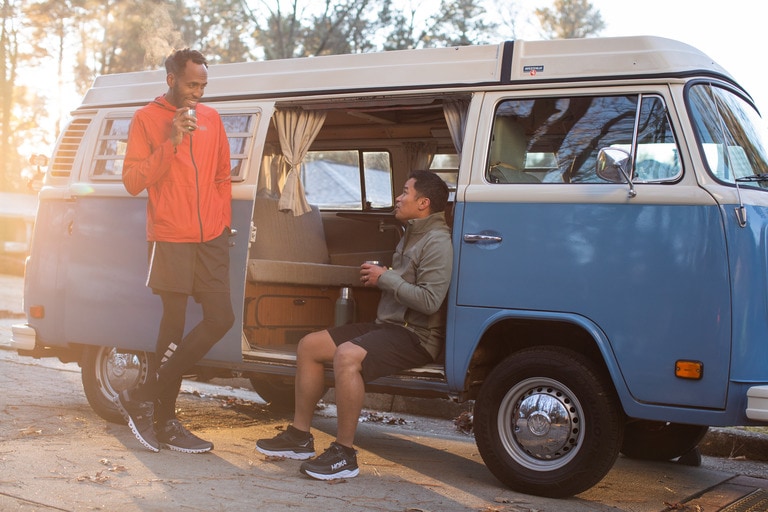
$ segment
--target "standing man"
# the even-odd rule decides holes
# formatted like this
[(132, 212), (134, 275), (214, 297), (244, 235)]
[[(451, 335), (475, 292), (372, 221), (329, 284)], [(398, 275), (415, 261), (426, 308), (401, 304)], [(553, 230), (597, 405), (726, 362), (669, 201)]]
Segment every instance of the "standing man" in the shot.
[[(144, 384), (118, 394), (115, 401), (137, 439), (147, 448), (157, 453), (161, 447), (188, 453), (199, 453), (211, 450), (214, 445), (190, 433), (176, 418), (175, 405), (183, 376), (224, 336), (235, 322), (229, 289), (229, 238), (231, 219), (231, 189), (229, 144), (221, 119), (215, 110), (199, 103), (207, 83), (207, 61), (200, 52), (185, 49), (176, 51), (165, 60), (167, 92), (136, 112), (130, 127), (122, 178), (127, 191), (133, 195), (147, 190), (147, 239), (149, 243), (149, 268), (147, 284), (162, 300), (163, 310), (156, 346), (156, 357)], [(185, 317), (189, 295), (202, 305), (203, 319), (184, 337)]]
[(303, 460), (315, 456), (314, 443), (310, 430), (315, 405), (324, 392), (324, 363), (333, 362), (338, 416), (336, 441), (322, 454), (313, 460), (302, 463), (300, 471), (310, 477), (323, 480), (356, 477), (359, 471), (353, 446), (355, 433), (365, 394), (365, 383), (410, 368), (418, 367), (434, 361), (441, 352), (445, 336), (445, 320), (443, 304), (449, 287), (452, 267), (451, 235), (444, 216), (449, 190), (440, 177), (430, 171), (414, 171), (406, 182), (402, 194), (396, 198), (395, 217), (406, 225), (406, 230), (395, 251), (392, 268), (368, 264), (361, 265), (361, 281), (365, 287), (377, 287), (382, 291), (375, 323), (348, 324), (309, 334), (300, 340), (297, 350), (297, 370), (295, 384), (296, 403), (293, 424), (274, 438), (257, 440), (256, 449), (263, 454)]

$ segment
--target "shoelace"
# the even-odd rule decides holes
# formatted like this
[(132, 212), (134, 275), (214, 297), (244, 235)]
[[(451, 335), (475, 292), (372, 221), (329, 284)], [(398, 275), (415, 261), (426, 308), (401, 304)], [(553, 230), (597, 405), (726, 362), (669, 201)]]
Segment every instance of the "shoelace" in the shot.
[(176, 434), (177, 436), (190, 437), (190, 433), (180, 422), (176, 420), (171, 420), (173, 421), (168, 422), (165, 428), (166, 431), (170, 433)]
[(332, 444), (325, 452), (318, 457), (317, 461), (323, 461), (333, 458), (337, 456), (346, 457), (346, 455), (343, 450), (342, 447), (336, 444)]

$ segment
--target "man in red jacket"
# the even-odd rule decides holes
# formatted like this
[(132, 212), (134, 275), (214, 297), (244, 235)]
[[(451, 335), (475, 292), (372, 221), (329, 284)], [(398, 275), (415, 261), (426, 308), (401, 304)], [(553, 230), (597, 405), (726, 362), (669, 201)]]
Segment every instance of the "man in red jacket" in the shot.
[[(231, 219), (231, 188), (229, 143), (220, 117), (215, 110), (199, 103), (207, 83), (207, 60), (197, 51), (185, 49), (174, 52), (165, 62), (168, 91), (135, 113), (130, 127), (122, 178), (127, 191), (135, 195), (147, 190), (147, 239), (149, 243), (149, 269), (147, 284), (162, 299), (163, 311), (156, 347), (156, 358), (144, 384), (118, 394), (114, 400), (137, 439), (147, 448), (156, 452), (162, 447), (189, 453), (199, 453), (211, 450), (214, 445), (189, 432), (176, 418), (175, 405), (184, 373), (194, 366), (233, 325), (234, 317), (229, 290), (229, 238)], [(190, 294), (201, 305), (204, 319), (184, 337), (186, 307)]]

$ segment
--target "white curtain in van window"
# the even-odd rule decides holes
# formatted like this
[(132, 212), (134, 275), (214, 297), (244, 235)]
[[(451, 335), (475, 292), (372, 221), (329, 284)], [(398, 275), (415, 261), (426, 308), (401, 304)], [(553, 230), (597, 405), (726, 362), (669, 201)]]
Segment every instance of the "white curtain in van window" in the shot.
[(464, 135), (466, 126), (466, 121), (469, 104), (468, 100), (463, 99), (459, 100), (450, 100), (445, 102), (443, 106), (444, 114), (454, 145), (460, 158), (462, 152)]
[(261, 168), (259, 174), (257, 189), (257, 196), (278, 199), (280, 198), (280, 192), (284, 186), (286, 176), (288, 171), (288, 167), (278, 145), (266, 143), (263, 151)]
[(429, 141), (425, 142), (421, 141), (419, 142), (404, 142), (405, 154), (409, 171), (418, 170), (425, 170), (429, 169), (437, 149), (437, 141)]
[(278, 205), (280, 211), (291, 211), (295, 217), (311, 211), (300, 178), (301, 164), (315, 138), (323, 125), (326, 115), (325, 111), (304, 111), (300, 109), (277, 109), (274, 115), (274, 121), (278, 132), (281, 150), (288, 165), (288, 170)]

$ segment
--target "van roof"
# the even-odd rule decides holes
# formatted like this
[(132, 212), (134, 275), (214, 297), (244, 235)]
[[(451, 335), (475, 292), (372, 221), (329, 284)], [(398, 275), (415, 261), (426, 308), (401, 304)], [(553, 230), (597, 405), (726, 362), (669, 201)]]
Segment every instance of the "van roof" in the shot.
[[(653, 36), (573, 39), (537, 41), (509, 41), (500, 44), (396, 51), (210, 65), (206, 100), (285, 97), (320, 94), (331, 92), (362, 92), (520, 83), (600, 79), (605, 77), (626, 78), (637, 76), (688, 76), (694, 74), (717, 76), (734, 83), (733, 78), (721, 67), (701, 51), (682, 42)], [(164, 69), (98, 76), (85, 96), (80, 108), (90, 108), (99, 106), (143, 104), (167, 91)]]

